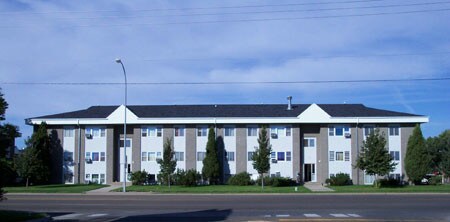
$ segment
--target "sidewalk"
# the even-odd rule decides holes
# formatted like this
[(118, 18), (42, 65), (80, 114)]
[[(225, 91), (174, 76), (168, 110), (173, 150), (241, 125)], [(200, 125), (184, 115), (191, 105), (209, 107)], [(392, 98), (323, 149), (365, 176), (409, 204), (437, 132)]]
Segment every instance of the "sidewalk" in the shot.
[(335, 191), (327, 187), (325, 187), (318, 183), (305, 183), (304, 186), (306, 188), (313, 192), (333, 192)]
[[(98, 189), (87, 191), (86, 194), (104, 194), (109, 192), (115, 189), (121, 188), (123, 186), (118, 184), (114, 184), (112, 185), (111, 185), (107, 187), (105, 187)], [(128, 183), (127, 186), (129, 186)]]

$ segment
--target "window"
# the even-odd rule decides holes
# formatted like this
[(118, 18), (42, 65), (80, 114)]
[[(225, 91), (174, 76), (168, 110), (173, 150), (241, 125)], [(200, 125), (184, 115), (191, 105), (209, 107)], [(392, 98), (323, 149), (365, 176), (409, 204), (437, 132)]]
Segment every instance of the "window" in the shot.
[(334, 128), (333, 127), (329, 127), (329, 136), (334, 136)]
[(334, 161), (334, 151), (329, 151), (329, 161)]
[(145, 162), (145, 160), (146, 162), (148, 158), (147, 154), (149, 153), (145, 152), (142, 152), (141, 159), (141, 161)]
[(205, 127), (198, 127), (197, 130), (197, 136), (199, 137), (203, 137), (207, 136), (207, 128)]
[(160, 152), (156, 152), (156, 160), (161, 159), (162, 159), (162, 153)]
[(106, 157), (105, 154), (105, 152), (100, 152), (100, 161), (105, 161)]
[(148, 135), (148, 129), (147, 128), (143, 128), (142, 127), (141, 132), (142, 137), (147, 137)]
[(350, 128), (347, 126), (330, 126), (329, 129), (329, 136), (343, 136), (347, 133), (350, 133)]
[(91, 160), (91, 157), (90, 152), (85, 152), (85, 159), (87, 160)]
[(184, 137), (184, 128), (182, 127), (174, 127), (175, 133), (175, 137)]
[(225, 152), (225, 160), (230, 161), (230, 162), (235, 161), (235, 152)]
[(233, 127), (225, 127), (225, 136), (235, 136), (234, 129)]
[(286, 136), (289, 137), (291, 136), (291, 127), (287, 126), (289, 127), (286, 127)]
[(154, 152), (148, 152), (148, 161), (156, 161), (156, 153)]
[(276, 152), (271, 152), (271, 159), (275, 159), (276, 157)]
[(100, 129), (100, 137), (105, 137), (106, 133), (106, 130), (104, 129)]
[(349, 151), (345, 151), (345, 157), (344, 155), (345, 161), (350, 161), (350, 152)]
[(336, 152), (336, 156), (335, 160), (338, 161), (343, 161), (344, 159), (344, 153), (342, 152)]
[(148, 136), (153, 137), (157, 136), (156, 135), (156, 128), (148, 128)]
[(305, 147), (315, 147), (315, 138), (306, 138), (303, 140), (304, 146)]
[(175, 152), (175, 153), (174, 157), (176, 161), (184, 161), (184, 152)]
[(92, 132), (92, 136), (95, 137), (99, 137), (100, 135), (100, 129), (93, 129)]
[(394, 161), (399, 161), (400, 160), (399, 151), (390, 151), (390, 155)]
[(254, 153), (255, 152), (248, 152), (248, 153), (247, 157), (248, 161), (253, 161), (253, 158), (252, 160)]
[(158, 137), (162, 137), (162, 128), (161, 127), (157, 127), (156, 130), (156, 136)]
[(248, 127), (248, 134), (246, 134), (250, 137), (251, 136), (257, 136), (257, 127)]
[(206, 152), (197, 152), (197, 161), (203, 161), (206, 155)]
[(86, 180), (90, 180), (90, 174), (86, 174), (85, 177)]
[(92, 182), (94, 183), (98, 183), (99, 181), (99, 174), (92, 174)]
[(291, 161), (291, 152), (286, 152), (286, 161)]
[(370, 134), (374, 132), (374, 126), (364, 126), (364, 136), (366, 137), (370, 135)]
[(397, 126), (390, 126), (389, 129), (389, 136), (399, 136), (399, 127)]
[(99, 153), (97, 152), (92, 152), (92, 161), (99, 161)]
[(389, 174), (389, 178), (397, 180), (400, 180), (401, 178), (400, 174)]
[(283, 152), (278, 152), (277, 155), (277, 161), (285, 161), (285, 153)]
[(105, 182), (105, 174), (100, 174), (100, 184), (104, 184)]
[(336, 126), (335, 129), (335, 136), (343, 136), (344, 128), (341, 126)]
[(74, 129), (64, 129), (64, 137), (74, 137)]
[[(127, 138), (126, 144), (127, 148), (131, 147), (131, 139), (129, 139)], [(124, 139), (120, 139), (119, 145), (122, 149), (124, 146)]]

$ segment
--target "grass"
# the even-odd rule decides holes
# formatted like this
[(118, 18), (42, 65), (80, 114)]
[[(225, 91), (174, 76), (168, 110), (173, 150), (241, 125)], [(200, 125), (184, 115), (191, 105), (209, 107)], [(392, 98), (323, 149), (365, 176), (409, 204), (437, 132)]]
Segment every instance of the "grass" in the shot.
[[(295, 191), (295, 186), (285, 187), (276, 187), (266, 186), (262, 191), (260, 186), (256, 186), (252, 185), (248, 186), (217, 185), (205, 186), (190, 187), (178, 186), (171, 186), (170, 188), (167, 186), (151, 185), (153, 186), (140, 186), (135, 185), (127, 187), (127, 192), (145, 192), (168, 193), (307, 193), (311, 192), (302, 186), (297, 186), (299, 191)], [(121, 191), (121, 189), (117, 189), (113, 191)]]
[(8, 222), (25, 221), (43, 218), (47, 216), (46, 215), (42, 213), (37, 213), (21, 211), (14, 211), (4, 210), (0, 210), (0, 217), (4, 222)]
[(108, 186), (106, 185), (92, 184), (88, 185), (84, 184), (72, 184), (68, 185), (64, 184), (58, 184), (54, 185), (41, 185), (37, 186), (21, 187), (5, 187), (4, 190), (9, 193), (81, 193), (92, 190)]
[(450, 193), (450, 185), (423, 185), (411, 186), (395, 187), (375, 188), (370, 185), (353, 185), (349, 186), (331, 186), (329, 187), (339, 193)]

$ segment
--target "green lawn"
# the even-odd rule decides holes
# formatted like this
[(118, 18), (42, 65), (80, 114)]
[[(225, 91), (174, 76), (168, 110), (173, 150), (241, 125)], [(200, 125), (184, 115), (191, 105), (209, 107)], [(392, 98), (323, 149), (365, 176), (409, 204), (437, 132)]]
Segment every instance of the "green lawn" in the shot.
[(25, 221), (42, 218), (46, 216), (45, 214), (41, 213), (37, 213), (21, 211), (14, 211), (4, 210), (0, 210), (0, 217), (2, 221), (7, 222)]
[(3, 189), (9, 193), (82, 193), (87, 191), (105, 187), (108, 185), (103, 185), (93, 184), (89, 185), (81, 184), (66, 185), (64, 184), (59, 184), (55, 185), (42, 185), (38, 186), (20, 187), (6, 187)]
[(353, 185), (349, 186), (331, 186), (329, 187), (339, 193), (422, 193), (420, 192), (427, 193), (450, 193), (450, 185), (429, 185), (407, 186), (402, 187), (384, 188), (375, 188), (370, 185)]
[[(298, 186), (298, 192), (295, 191), (295, 186), (289, 187), (276, 187), (266, 186), (262, 191), (260, 186), (256, 186), (252, 185), (248, 186), (242, 186), (222, 185), (200, 186), (195, 187), (173, 186), (170, 187), (166, 186), (153, 185), (151, 186), (131, 186), (127, 187), (127, 191), (132, 192), (146, 192), (169, 193), (307, 193), (311, 192), (302, 186)], [(121, 188), (113, 191), (121, 191)]]

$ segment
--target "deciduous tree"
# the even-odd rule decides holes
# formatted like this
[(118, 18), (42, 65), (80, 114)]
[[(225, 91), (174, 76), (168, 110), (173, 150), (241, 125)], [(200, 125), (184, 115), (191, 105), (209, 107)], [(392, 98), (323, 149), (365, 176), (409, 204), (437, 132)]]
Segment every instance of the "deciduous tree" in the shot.
[(158, 159), (157, 161), (160, 166), (160, 172), (161, 178), (163, 181), (167, 181), (169, 187), (170, 187), (171, 181), (171, 176), (174, 172), (175, 171), (177, 162), (174, 158), (174, 150), (172, 146), (172, 141), (168, 138), (164, 141), (163, 159)]
[(260, 174), (261, 182), (262, 189), (264, 189), (264, 173), (265, 173), (269, 172), (270, 168), (270, 164), (271, 146), (269, 143), (269, 139), (267, 135), (267, 131), (265, 126), (263, 126), (260, 132), (257, 140), (259, 145), (256, 149), (252, 157), (253, 162), (253, 166), (257, 171)]

